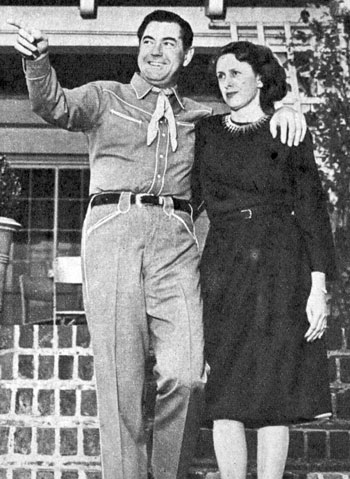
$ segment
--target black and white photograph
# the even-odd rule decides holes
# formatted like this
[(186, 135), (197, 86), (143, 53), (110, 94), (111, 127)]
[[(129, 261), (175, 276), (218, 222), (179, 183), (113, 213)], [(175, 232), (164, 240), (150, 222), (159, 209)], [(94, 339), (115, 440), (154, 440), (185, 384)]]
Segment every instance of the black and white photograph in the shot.
[(0, 479), (350, 479), (350, 0), (0, 0)]

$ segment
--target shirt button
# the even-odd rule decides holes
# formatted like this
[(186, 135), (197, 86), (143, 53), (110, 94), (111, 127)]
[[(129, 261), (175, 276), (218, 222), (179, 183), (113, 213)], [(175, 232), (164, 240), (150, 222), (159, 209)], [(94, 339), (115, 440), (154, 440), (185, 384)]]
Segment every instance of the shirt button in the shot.
[(162, 154), (159, 155), (160, 158), (164, 158), (164, 155)]
[(162, 133), (162, 137), (165, 137), (167, 135), (164, 133)]
[(160, 179), (161, 177), (160, 173), (159, 175), (158, 173), (157, 178)]

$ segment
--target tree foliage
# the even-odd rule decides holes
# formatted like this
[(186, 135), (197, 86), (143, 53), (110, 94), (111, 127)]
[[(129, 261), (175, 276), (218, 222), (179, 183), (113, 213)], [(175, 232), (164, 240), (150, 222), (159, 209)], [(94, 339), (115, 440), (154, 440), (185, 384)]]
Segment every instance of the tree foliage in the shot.
[(330, 13), (320, 20), (304, 18), (309, 27), (307, 31), (303, 30), (297, 31), (293, 38), (291, 46), (292, 51), (302, 50), (302, 55), (294, 55), (294, 64), (301, 79), (307, 81), (309, 90), (306, 94), (318, 97), (320, 101), (307, 116), (308, 123), (313, 132), (316, 148), (323, 164), (322, 168), (324, 185), (329, 194), (329, 206), (332, 220), (340, 274), (340, 279), (334, 289), (332, 305), (344, 320), (349, 324), (350, 298), (350, 118), (350, 54), (349, 50), (350, 32), (350, 19), (349, 15), (335, 16)]
[(5, 156), (0, 155), (0, 216), (5, 217), (12, 218), (16, 217), (19, 205), (19, 198), (21, 194), (21, 185), (19, 179), (15, 173), (11, 168)]

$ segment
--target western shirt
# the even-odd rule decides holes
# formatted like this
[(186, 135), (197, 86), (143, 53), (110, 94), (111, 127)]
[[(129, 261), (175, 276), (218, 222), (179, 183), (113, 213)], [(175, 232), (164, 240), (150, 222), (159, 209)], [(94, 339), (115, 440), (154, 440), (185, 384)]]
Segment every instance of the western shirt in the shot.
[(157, 102), (158, 94), (152, 91), (152, 86), (136, 72), (128, 85), (113, 81), (97, 81), (72, 89), (65, 89), (59, 84), (55, 70), (51, 67), (48, 55), (36, 61), (25, 61), (25, 70), (32, 110), (49, 123), (70, 131), (82, 131), (87, 137), (91, 175), (90, 194), (108, 191), (126, 191), (156, 195), (170, 195), (189, 200), (191, 196), (191, 182), (190, 177), (194, 156), (195, 123), (212, 113), (210, 108), (188, 98), (181, 98), (176, 89), (170, 100), (175, 115), (178, 145), (176, 151), (172, 152), (168, 125), (166, 119), (160, 120), (157, 138), (151, 145), (147, 147), (147, 129)]

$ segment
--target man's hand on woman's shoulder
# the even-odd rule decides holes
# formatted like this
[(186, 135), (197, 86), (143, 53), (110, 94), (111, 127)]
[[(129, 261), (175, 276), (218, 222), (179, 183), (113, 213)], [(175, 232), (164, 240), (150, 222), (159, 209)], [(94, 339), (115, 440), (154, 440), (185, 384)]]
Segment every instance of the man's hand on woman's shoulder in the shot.
[(287, 141), (288, 146), (298, 146), (300, 142), (302, 142), (305, 136), (307, 128), (305, 117), (303, 113), (298, 111), (293, 108), (287, 106), (283, 106), (276, 111), (272, 117), (270, 123), (270, 131), (273, 137), (276, 138), (279, 130), (280, 134), (280, 140), (284, 145)]

